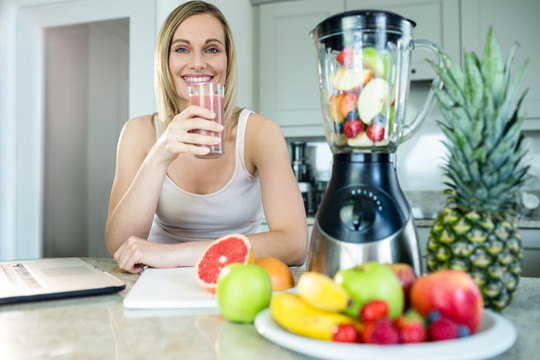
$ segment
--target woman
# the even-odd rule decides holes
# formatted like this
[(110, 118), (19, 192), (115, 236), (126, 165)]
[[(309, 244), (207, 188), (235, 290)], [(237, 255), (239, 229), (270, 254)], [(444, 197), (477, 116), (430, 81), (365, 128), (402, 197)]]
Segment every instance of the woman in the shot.
[[(277, 124), (269, 119), (236, 106), (236, 58), (230, 29), (222, 13), (213, 5), (200, 1), (191, 1), (177, 7), (164, 22), (157, 41), (155, 61), (155, 83), (159, 112), (153, 116), (149, 115), (133, 118), (125, 124), (118, 143), (116, 173), (111, 193), (106, 230), (106, 244), (109, 252), (122, 269), (135, 273), (142, 271), (144, 266), (161, 267), (193, 266), (204, 249), (219, 236), (234, 232), (245, 233), (251, 241), (255, 257), (269, 256), (275, 257), (290, 265), (301, 265), (305, 259), (307, 248), (307, 225), (302, 199), (290, 165), (286, 143)], [(207, 81), (225, 84), (225, 116), (224, 127), (210, 121), (216, 115), (209, 110), (189, 104), (188, 88), (190, 84)], [(193, 156), (206, 154), (209, 150), (206, 146), (218, 143), (220, 138), (192, 133), (193, 129), (225, 132), (224, 156), (217, 159), (200, 159)], [(258, 234), (263, 209), (270, 231)]]

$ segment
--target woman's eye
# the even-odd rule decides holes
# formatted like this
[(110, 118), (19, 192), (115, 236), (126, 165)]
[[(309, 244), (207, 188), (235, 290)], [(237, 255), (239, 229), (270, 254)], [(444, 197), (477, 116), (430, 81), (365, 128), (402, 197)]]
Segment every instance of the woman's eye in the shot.
[(210, 48), (209, 49), (208, 47), (207, 52), (212, 53), (219, 53), (220, 51), (220, 50), (214, 47)]
[(178, 48), (174, 51), (176, 52), (181, 53), (186, 53), (189, 51), (185, 48), (182, 47)]

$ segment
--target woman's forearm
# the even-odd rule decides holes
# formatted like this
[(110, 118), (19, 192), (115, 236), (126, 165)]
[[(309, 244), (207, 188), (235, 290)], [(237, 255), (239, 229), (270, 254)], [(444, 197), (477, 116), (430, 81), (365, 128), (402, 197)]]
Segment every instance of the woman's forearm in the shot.
[(118, 202), (114, 209), (110, 209), (109, 217), (107, 222), (105, 235), (107, 248), (111, 256), (130, 236), (134, 235), (143, 238), (147, 238), (149, 234), (163, 183), (167, 169), (167, 164), (154, 164), (149, 155), (143, 162), (131, 184), (125, 193)]

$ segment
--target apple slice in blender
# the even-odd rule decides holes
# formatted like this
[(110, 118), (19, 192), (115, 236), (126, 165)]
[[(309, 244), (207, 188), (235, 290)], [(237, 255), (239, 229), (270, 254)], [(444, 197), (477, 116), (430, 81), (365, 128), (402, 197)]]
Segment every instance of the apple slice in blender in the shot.
[(336, 90), (347, 91), (351, 91), (363, 87), (371, 79), (373, 75), (373, 71), (367, 69), (357, 70), (353, 70), (342, 68), (333, 74), (331, 80), (331, 84)]
[(389, 54), (383, 54), (374, 47), (367, 47), (363, 49), (362, 57), (363, 55), (363, 63), (366, 68), (373, 70), (377, 77), (381, 77), (386, 79), (388, 75), (388, 62)]
[(369, 147), (374, 145), (373, 141), (368, 137), (365, 131), (359, 133), (355, 138), (351, 138), (347, 139), (347, 144), (352, 147)]
[(374, 117), (378, 115), (382, 111), (388, 95), (388, 83), (386, 80), (379, 78), (375, 78), (368, 82), (361, 92), (358, 101), (358, 112), (361, 120), (368, 125), (372, 123)]

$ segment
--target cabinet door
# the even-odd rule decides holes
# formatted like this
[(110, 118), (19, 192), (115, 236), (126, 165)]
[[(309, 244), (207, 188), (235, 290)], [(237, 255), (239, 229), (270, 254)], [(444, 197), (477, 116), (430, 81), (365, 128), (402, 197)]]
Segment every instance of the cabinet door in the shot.
[(540, 130), (540, 89), (538, 85), (540, 81), (540, 47), (538, 43), (538, 34), (540, 34), (540, 23), (538, 19), (540, 12), (540, 1), (536, 0), (468, 0), (461, 3), (462, 30), (462, 44), (464, 49), (475, 51), (478, 56), (482, 56), (489, 27), (493, 27), (505, 60), (508, 56), (511, 48), (517, 41), (520, 45), (516, 51), (513, 67), (513, 75), (526, 59), (531, 59), (522, 82), (522, 90), (529, 89), (522, 108), (521, 113), (527, 119), (524, 128)]
[[(425, 39), (436, 43), (454, 58), (459, 59), (460, 50), (459, 11), (459, 0), (346, 0), (346, 6), (347, 10), (361, 9), (378, 9), (394, 12), (416, 22), (413, 35), (415, 39)], [(417, 50), (413, 52), (411, 66), (411, 80), (424, 80), (433, 79), (435, 74), (431, 67), (424, 59), (426, 58), (434, 59), (434, 55), (425, 51)]]
[(319, 22), (331, 15), (344, 10), (342, 1), (310, 0), (304, 1), (284, 2), (260, 5), (259, 64), (259, 112), (263, 115), (274, 119), (281, 127), (286, 136), (324, 136), (320, 104), (316, 50), (314, 43), (309, 34)]

